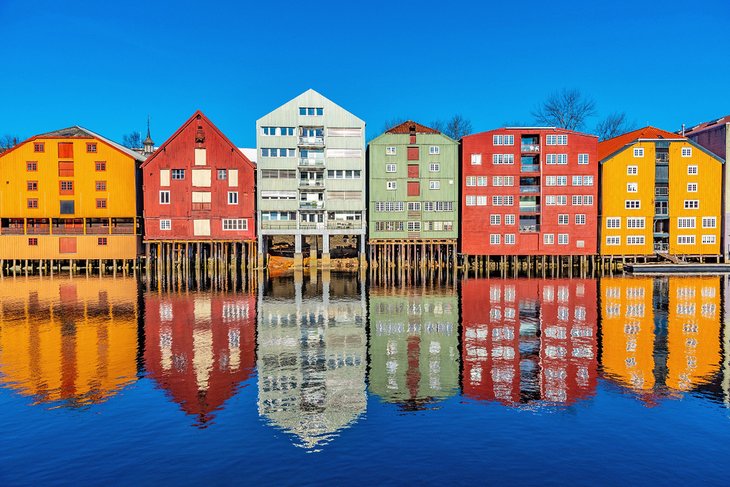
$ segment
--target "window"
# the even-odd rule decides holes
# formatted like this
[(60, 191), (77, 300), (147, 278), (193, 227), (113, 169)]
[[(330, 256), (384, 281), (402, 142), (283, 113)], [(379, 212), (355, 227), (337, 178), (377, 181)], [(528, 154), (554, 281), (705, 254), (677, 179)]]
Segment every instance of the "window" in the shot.
[(227, 170), (225, 169), (217, 169), (217, 179), (220, 180), (226, 180), (227, 178)]
[(571, 202), (572, 205), (574, 206), (578, 206), (582, 205), (583, 201), (582, 196), (580, 195), (572, 195)]
[(38, 246), (38, 238), (28, 238), (28, 245), (31, 246)]
[(558, 234), (558, 244), (561, 245), (567, 245), (569, 242), (569, 238), (568, 234)]
[(559, 206), (566, 206), (567, 204), (567, 196), (565, 195), (557, 195), (556, 198), (556, 204)]
[(493, 135), (493, 145), (497, 146), (498, 145), (514, 145), (514, 135)]
[(27, 199), (27, 208), (30, 209), (37, 209), (38, 207), (38, 199), (34, 198), (31, 198)]
[(386, 189), (389, 190), (396, 190), (397, 188), (397, 182), (392, 180), (386, 182)]
[(494, 195), (496, 196), (492, 196), (492, 205), (495, 206), (502, 206), (503, 202), (503, 198), (502, 196), (498, 196)]
[(477, 179), (477, 186), (484, 187), (488, 186), (487, 185), (487, 177), (485, 176), (479, 176)]
[(171, 172), (171, 179), (176, 180), (183, 180), (185, 177), (185, 170), (183, 169), (172, 169)]
[(409, 212), (410, 211), (421, 211), (421, 202), (408, 202), (407, 207)]
[(60, 181), (59, 184), (60, 189), (59, 192), (61, 194), (74, 194), (74, 188), (73, 181)]
[(497, 165), (508, 164), (514, 164), (514, 154), (493, 154), (493, 164)]
[(693, 235), (679, 235), (677, 238), (677, 244), (680, 245), (694, 245), (695, 243), (695, 236)]
[(578, 225), (585, 225), (586, 221), (586, 215), (584, 214), (576, 214), (575, 217), (575, 224)]
[(97, 151), (97, 144), (95, 143), (86, 143), (86, 152), (89, 153), (96, 153)]
[(699, 200), (684, 200), (684, 209), (698, 209), (699, 207)]
[(487, 204), (487, 196), (477, 196), (477, 206), (486, 206)]
[(269, 136), (281, 135), (282, 136), (294, 136), (294, 127), (262, 127), (262, 135)]
[(99, 209), (106, 209), (107, 207), (107, 199), (96, 199), (96, 208)]
[(546, 145), (557, 145), (557, 136), (555, 135), (547, 135), (546, 138)]
[(619, 236), (607, 236), (606, 239), (606, 245), (609, 246), (615, 246), (620, 245), (621, 237)]
[(98, 191), (106, 191), (107, 189), (107, 182), (105, 181), (96, 181), (95, 184), (95, 190)]
[(609, 229), (617, 229), (621, 228), (621, 218), (619, 217), (607, 217), (606, 220), (606, 228)]
[(98, 237), (97, 240), (98, 245), (101, 246), (107, 246), (108, 242), (108, 241), (107, 237)]
[(504, 206), (513, 206), (514, 202), (514, 196), (504, 196)]
[(554, 234), (550, 233), (547, 233), (543, 235), (543, 240), (544, 244), (549, 245), (553, 245), (554, 243)]
[(237, 205), (238, 203), (238, 192), (228, 192), (228, 204), (231, 205)]
[(168, 231), (171, 230), (171, 220), (169, 219), (161, 219), (159, 223), (160, 223), (160, 230), (164, 231)]
[(687, 174), (690, 175), (697, 175), (698, 173), (698, 166), (696, 165), (689, 165), (687, 168)]
[(74, 201), (72, 200), (69, 200), (65, 201), (60, 201), (60, 214), (74, 214), (75, 212), (75, 208)]
[(472, 187), (476, 186), (476, 184), (477, 178), (474, 176), (467, 176), (466, 179), (466, 186), (468, 187)]
[(504, 237), (504, 242), (505, 244), (510, 245), (515, 244), (515, 234), (505, 234)]
[(466, 198), (466, 206), (475, 206), (476, 204), (476, 196), (474, 195), (467, 195)]
[(626, 221), (626, 228), (629, 229), (644, 229), (645, 227), (645, 218), (643, 217), (628, 217)]
[(644, 148), (634, 148), (633, 153), (633, 155), (635, 158), (644, 157)]
[(436, 180), (431, 180), (429, 183), (429, 189), (433, 190), (437, 190), (440, 189), (440, 181)]
[(37, 165), (37, 161), (28, 161), (26, 164), (26, 170), (29, 172), (33, 172), (37, 171), (38, 167)]
[(716, 217), (703, 217), (702, 220), (702, 228), (716, 228)]
[(98, 172), (102, 172), (106, 171), (106, 162), (104, 161), (96, 161), (95, 164), (95, 170)]
[(490, 234), (490, 244), (493, 245), (499, 245), (501, 241), (501, 235), (497, 234)]
[(563, 165), (567, 164), (567, 154), (557, 154), (557, 164)]
[(698, 184), (696, 183), (688, 183), (687, 186), (687, 192), (697, 192), (698, 188)]
[(327, 179), (360, 179), (361, 175), (361, 170), (327, 170)]
[(38, 182), (36, 181), (27, 181), (27, 191), (37, 191), (38, 189)]
[(568, 143), (568, 136), (566, 135), (557, 135), (557, 145), (567, 145)]
[(263, 179), (296, 179), (296, 170), (288, 170), (280, 169), (282, 170), (272, 169), (262, 169), (261, 174)]
[(471, 165), (481, 165), (482, 163), (482, 154), (471, 154)]
[(323, 114), (323, 108), (315, 107), (300, 107), (299, 110), (299, 115), (302, 116), (322, 116)]
[(421, 231), (421, 222), (419, 221), (408, 221), (407, 224), (407, 230), (411, 232), (416, 232)]
[(274, 158), (279, 157), (281, 158), (286, 157), (295, 157), (295, 149), (279, 148), (262, 148), (261, 153), (262, 157), (270, 157)]
[(567, 180), (568, 182), (567, 176), (557, 176), (556, 179), (557, 186), (567, 186)]
[(592, 195), (583, 195), (583, 205), (585, 206), (589, 206), (593, 205), (594, 199), (593, 200), (594, 196)]
[(397, 154), (397, 150), (395, 146), (389, 146), (387, 147), (386, 148), (386, 155), (395, 155)]
[(690, 217), (688, 218), (678, 218), (677, 223), (678, 228), (682, 229), (687, 228), (695, 228), (695, 223), (696, 225), (695, 219), (694, 217)]
[(569, 221), (569, 215), (567, 214), (559, 214), (558, 217), (558, 224), (561, 225), (568, 225)]
[(44, 145), (44, 143), (42, 142), (38, 142), (34, 143), (34, 152), (41, 153), (45, 152)]
[(635, 193), (638, 192), (638, 183), (627, 183), (627, 187), (626, 191), (629, 192)]
[(222, 219), (222, 229), (225, 231), (243, 231), (248, 230), (247, 219)]
[(429, 167), (429, 171), (432, 172), (440, 172), (440, 164), (438, 163), (430, 163)]
[(546, 164), (550, 164), (550, 165), (558, 163), (557, 162), (557, 155), (555, 154), (547, 154), (546, 157)]
[(590, 176), (583, 176), (583, 186), (593, 186), (594, 180), (592, 175), (588, 175)]
[(545, 179), (545, 186), (556, 186), (557, 184), (557, 180), (556, 176), (546, 176)]
[(589, 164), (589, 154), (579, 154), (578, 157), (578, 164), (580, 165), (584, 165)]
[(490, 215), (490, 225), (501, 225), (501, 215), (497, 214), (494, 214)]
[(640, 209), (640, 200), (625, 200), (625, 209)]
[(514, 225), (515, 223), (515, 215), (513, 214), (505, 214), (504, 217), (504, 224), (507, 225)]
[(578, 176), (574, 175), (573, 177), (572, 175), (572, 186), (582, 186), (582, 182), (583, 180), (582, 176)]
[(631, 236), (631, 235), (626, 237), (626, 244), (629, 245), (644, 245), (645, 243), (645, 237), (643, 236)]
[(397, 170), (397, 165), (395, 164), (386, 164), (386, 173), (395, 173)]
[(170, 202), (170, 192), (171, 191), (168, 190), (164, 191), (160, 191), (159, 194), (159, 198), (160, 204), (169, 204)]
[(691, 157), (692, 155), (692, 148), (688, 147), (683, 147), (681, 150), (681, 156), (684, 157)]
[(438, 146), (430, 146), (429, 149), (429, 155), (436, 155), (440, 154), (440, 147)]
[(404, 211), (404, 202), (395, 202), (390, 201), (386, 202), (375, 202), (376, 211), (381, 212), (400, 212)]
[(716, 236), (714, 235), (702, 235), (702, 244), (715, 244), (716, 242)]

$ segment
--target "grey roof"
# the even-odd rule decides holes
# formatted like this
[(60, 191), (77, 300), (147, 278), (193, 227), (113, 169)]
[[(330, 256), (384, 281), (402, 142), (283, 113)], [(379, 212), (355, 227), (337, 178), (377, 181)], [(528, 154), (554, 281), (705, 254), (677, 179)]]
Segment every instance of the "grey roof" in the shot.
[(42, 134), (36, 136), (33, 138), (71, 138), (75, 137), (80, 138), (96, 138), (113, 147), (123, 152), (136, 160), (141, 162), (145, 160), (146, 156), (113, 141), (94, 132), (79, 126), (74, 126), (66, 128)]

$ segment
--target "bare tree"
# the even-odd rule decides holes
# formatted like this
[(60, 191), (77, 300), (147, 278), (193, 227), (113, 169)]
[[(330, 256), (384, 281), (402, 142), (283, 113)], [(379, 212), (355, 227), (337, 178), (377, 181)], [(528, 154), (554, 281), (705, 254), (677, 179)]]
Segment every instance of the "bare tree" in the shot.
[(4, 151), (12, 148), (21, 142), (18, 136), (6, 134), (0, 137), (0, 152), (4, 152)]
[(582, 128), (588, 119), (596, 114), (596, 105), (594, 100), (585, 96), (577, 89), (564, 89), (550, 95), (532, 114), (538, 125), (553, 126), (570, 130), (578, 130)]
[(140, 148), (143, 146), (142, 137), (142, 133), (138, 131), (134, 131), (127, 134), (125, 134), (122, 139), (122, 145), (128, 148)]
[(613, 112), (598, 123), (595, 129), (596, 135), (598, 135), (600, 141), (607, 140), (635, 129), (637, 123), (628, 121), (627, 116), (625, 112)]
[(431, 122), (430, 127), (456, 140), (460, 140), (463, 137), (472, 133), (472, 126), (471, 122), (460, 114), (456, 114), (446, 121), (442, 120), (438, 120)]

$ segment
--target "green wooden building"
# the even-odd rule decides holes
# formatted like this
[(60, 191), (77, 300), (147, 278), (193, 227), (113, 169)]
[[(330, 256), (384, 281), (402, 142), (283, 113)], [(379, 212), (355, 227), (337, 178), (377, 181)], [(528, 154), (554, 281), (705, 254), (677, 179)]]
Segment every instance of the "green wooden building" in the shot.
[(433, 265), (441, 266), (455, 263), (458, 233), (459, 211), (458, 189), (459, 179), (459, 165), (458, 142), (435, 130), (412, 121), (407, 121), (387, 131), (370, 142), (368, 147), (369, 205), (369, 241), (371, 262), (378, 264), (388, 263), (409, 267)]

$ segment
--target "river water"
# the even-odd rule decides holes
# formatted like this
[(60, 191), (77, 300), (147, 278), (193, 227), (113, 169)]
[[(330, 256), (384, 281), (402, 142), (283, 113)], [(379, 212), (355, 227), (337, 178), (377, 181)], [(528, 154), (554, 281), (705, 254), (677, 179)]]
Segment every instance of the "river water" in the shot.
[(607, 277), (599, 279), (464, 279), (455, 284), (380, 287), (335, 273), (286, 276), (264, 280), (254, 291), (149, 291), (132, 278), (3, 278), (0, 291), (0, 485), (57, 484), (229, 484), (318, 485), (326, 483), (366, 485), (518, 483), (536, 485), (657, 483), (726, 485), (730, 466), (730, 365), (724, 296), (730, 287), (722, 277)]

